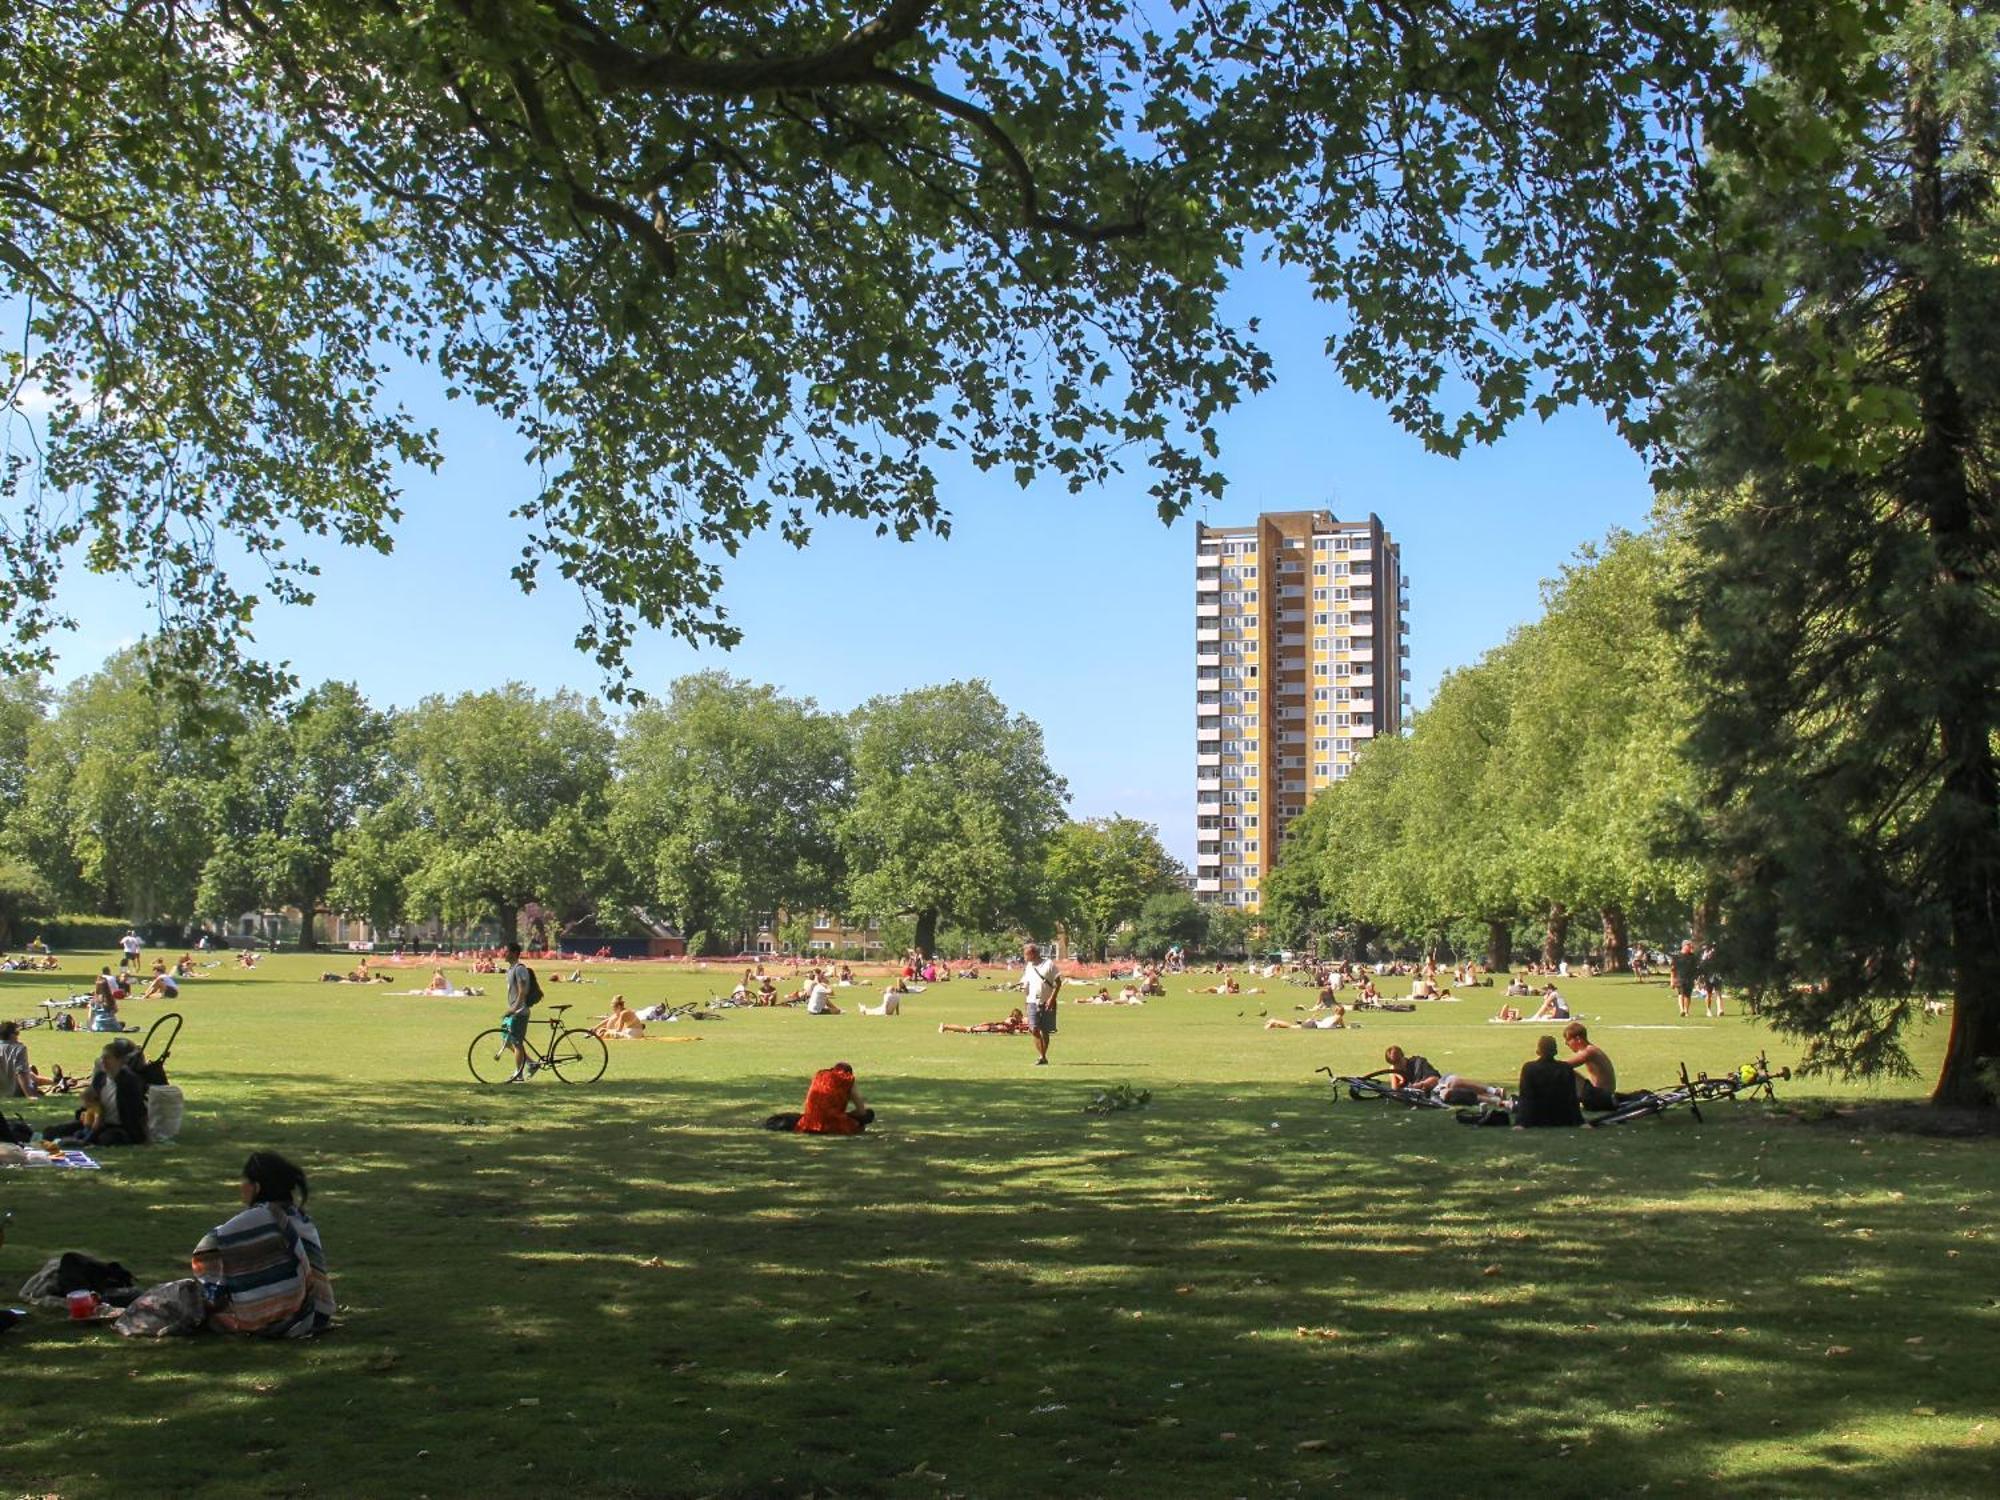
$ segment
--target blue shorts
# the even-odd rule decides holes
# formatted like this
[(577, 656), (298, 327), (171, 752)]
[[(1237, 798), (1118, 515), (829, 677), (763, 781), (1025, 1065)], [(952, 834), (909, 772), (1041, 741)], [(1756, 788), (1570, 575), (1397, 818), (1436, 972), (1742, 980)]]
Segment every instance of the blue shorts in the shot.
[(501, 1029), (506, 1042), (511, 1045), (520, 1045), (524, 1041), (529, 1019), (527, 1012), (504, 1014), (501, 1020)]
[(1026, 1020), (1031, 1031), (1042, 1034), (1053, 1034), (1058, 1029), (1055, 1008), (1029, 1004), (1026, 1008)]

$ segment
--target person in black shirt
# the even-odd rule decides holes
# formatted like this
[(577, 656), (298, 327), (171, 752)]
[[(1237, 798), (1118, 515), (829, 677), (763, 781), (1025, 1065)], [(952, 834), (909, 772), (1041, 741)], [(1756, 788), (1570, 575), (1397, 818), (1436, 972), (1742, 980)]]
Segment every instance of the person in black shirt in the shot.
[(1392, 1045), (1385, 1050), (1384, 1059), (1388, 1065), (1389, 1081), (1393, 1088), (1422, 1088), (1435, 1083), (1440, 1077), (1438, 1071), (1424, 1056), (1406, 1055), (1400, 1047)]
[(1537, 1057), (1523, 1065), (1519, 1078), (1512, 1124), (1517, 1128), (1580, 1126), (1583, 1122), (1573, 1072), (1569, 1066), (1556, 1060), (1557, 1042), (1553, 1036), (1543, 1035), (1536, 1043)]
[(1687, 1019), (1691, 1012), (1691, 998), (1699, 967), (1699, 960), (1690, 941), (1683, 941), (1679, 950), (1670, 960), (1671, 980), (1680, 1016)]

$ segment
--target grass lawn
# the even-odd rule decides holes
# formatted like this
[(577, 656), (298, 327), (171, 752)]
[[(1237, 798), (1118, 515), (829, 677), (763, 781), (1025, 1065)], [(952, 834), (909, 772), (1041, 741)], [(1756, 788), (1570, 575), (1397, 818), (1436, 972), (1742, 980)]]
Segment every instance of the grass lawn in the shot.
[[(177, 1145), (107, 1153), (104, 1172), (0, 1172), (0, 1206), (15, 1213), (0, 1269), (7, 1295), (48, 1255), (73, 1247), (121, 1259), (147, 1282), (183, 1275), (194, 1240), (234, 1210), (237, 1169), (251, 1148), (275, 1147), (307, 1166), (342, 1309), (335, 1333), (304, 1346), (202, 1338), (146, 1344), (40, 1313), (0, 1340), (8, 1380), (0, 1492), (40, 1495), (1137, 1496), (1721, 1493), (1730, 1496), (1990, 1496), (2000, 1467), (2000, 1163), (1991, 1144), (1867, 1134), (1741, 1103), (1600, 1132), (1470, 1131), (1447, 1115), (1332, 1099), (1313, 1067), (1366, 1072), (1391, 1040), (1469, 1074), (1510, 1080), (1543, 1027), (1487, 1025), (1498, 992), (1333, 1034), (1263, 1031), (1259, 1010), (1289, 1016), (1306, 992), (1194, 998), (1190, 977), (1144, 1009), (1064, 1007), (1050, 1067), (1036, 1070), (1025, 1038), (940, 1036), (935, 1023), (1000, 1016), (1011, 1001), (962, 981), (911, 998), (901, 1019), (738, 1011), (719, 1023), (652, 1027), (699, 1041), (616, 1043), (602, 1083), (482, 1089), (465, 1070), (466, 1042), (500, 1013), (497, 999), (430, 1000), (310, 981), (342, 959), (282, 958), (189, 984), (173, 1071), (190, 1101)], [(1770, 1040), (1745, 1018), (1677, 1024), (1664, 985), (1609, 978), (1564, 987), (1631, 1087), (1742, 1062)], [(851, 1059), (883, 1125), (860, 1140), (775, 1137), (754, 1127), (767, 1111), (797, 1107), (811, 1068)], [(618, 987), (638, 1005), (727, 988), (729, 973), (604, 965), (549, 998), (600, 1014)], [(98, 1039), (38, 1030), (27, 1035), (36, 1064), (84, 1068)], [(1082, 1111), (1094, 1088), (1122, 1082), (1153, 1090), (1150, 1109), (1101, 1118)], [(70, 986), (8, 974), (0, 1015)], [(1934, 1069), (1944, 1033), (1934, 1021), (1920, 1039), (1919, 1066)], [(1786, 1107), (1837, 1092), (1818, 1081), (1786, 1091)]]

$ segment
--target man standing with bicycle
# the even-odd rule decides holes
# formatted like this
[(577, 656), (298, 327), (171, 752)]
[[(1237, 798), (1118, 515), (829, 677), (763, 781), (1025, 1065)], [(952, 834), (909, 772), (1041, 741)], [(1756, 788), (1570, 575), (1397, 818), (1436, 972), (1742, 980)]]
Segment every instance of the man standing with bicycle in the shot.
[(502, 1029), (516, 1062), (515, 1072), (506, 1082), (522, 1082), (534, 1069), (528, 1058), (525, 1042), (530, 1009), (543, 997), (535, 972), (521, 961), (521, 947), (517, 941), (509, 941), (503, 950), (508, 966), (506, 972), (507, 1003), (502, 1022)]

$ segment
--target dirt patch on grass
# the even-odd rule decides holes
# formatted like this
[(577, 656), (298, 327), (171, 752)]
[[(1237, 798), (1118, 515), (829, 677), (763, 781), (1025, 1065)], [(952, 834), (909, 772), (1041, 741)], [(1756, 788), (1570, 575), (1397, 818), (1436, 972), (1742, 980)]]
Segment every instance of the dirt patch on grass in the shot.
[(1975, 1109), (1935, 1106), (1913, 1101), (1833, 1107), (1808, 1112), (1800, 1110), (1789, 1115), (1794, 1123), (1811, 1126), (1833, 1126), (1853, 1130), (1954, 1139), (2000, 1139), (2000, 1109)]

